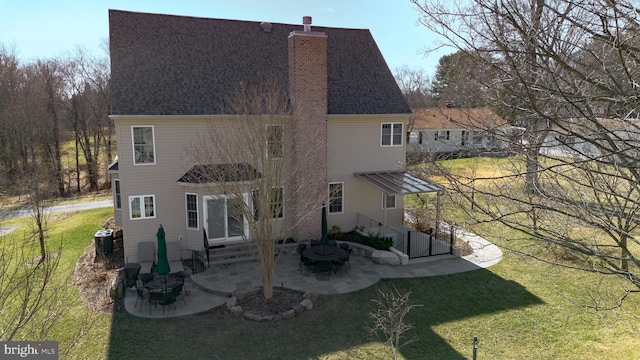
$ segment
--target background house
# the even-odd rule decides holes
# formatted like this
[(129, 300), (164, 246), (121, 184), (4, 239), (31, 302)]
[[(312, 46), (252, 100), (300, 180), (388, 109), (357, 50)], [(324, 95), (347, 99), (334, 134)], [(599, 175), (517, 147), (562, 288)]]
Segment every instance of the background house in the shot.
[(486, 151), (506, 148), (518, 142), (518, 130), (500, 117), (487, 108), (434, 108), (430, 109), (414, 109), (414, 114), (408, 123), (408, 140), (407, 153), (414, 154), (453, 153)]
[(565, 118), (557, 121), (551, 128), (546, 136), (540, 149), (541, 154), (554, 157), (563, 157), (581, 159), (594, 159), (613, 162), (626, 161), (634, 161), (638, 156), (638, 145), (640, 141), (640, 121), (636, 119), (597, 118), (592, 120), (583, 118)]
[[(214, 237), (209, 230), (209, 244), (222, 244), (237, 241), (242, 231), (242, 220), (231, 230), (230, 219), (221, 218), (233, 210), (227, 194), (213, 194), (192, 176), (198, 168), (185, 149), (213, 126), (234, 126), (222, 110), (229, 96), (242, 85), (258, 84), (266, 78), (274, 78), (284, 81), (290, 102), (304, 111), (296, 116), (299, 132), (284, 134), (293, 148), (285, 147), (283, 156), (295, 156), (293, 149), (310, 149), (314, 155), (303, 164), (315, 180), (303, 185), (308, 187), (308, 198), (328, 203), (328, 226), (339, 226), (346, 231), (355, 226), (359, 214), (390, 225), (401, 225), (403, 216), (403, 193), (422, 191), (420, 186), (402, 187), (406, 179), (415, 180), (403, 172), (406, 152), (405, 123), (411, 112), (369, 31), (360, 29), (312, 27), (309, 17), (304, 25), (296, 25), (150, 14), (110, 10), (110, 47), (112, 78), (112, 115), (118, 140), (118, 161), (109, 168), (113, 178), (115, 218), (124, 229), (125, 258), (127, 262), (137, 261), (137, 243), (154, 239), (155, 230), (162, 223), (169, 241), (179, 240), (184, 254), (190, 249), (202, 249), (202, 231), (226, 223)], [(282, 222), (285, 229), (293, 218), (296, 224), (286, 235), (299, 240), (320, 237), (320, 207), (310, 214), (296, 213), (301, 196), (290, 198), (288, 189), (284, 186), (284, 212), (275, 221)], [(222, 169), (226, 164), (207, 164)], [(252, 197), (245, 193), (244, 201), (250, 202)]]

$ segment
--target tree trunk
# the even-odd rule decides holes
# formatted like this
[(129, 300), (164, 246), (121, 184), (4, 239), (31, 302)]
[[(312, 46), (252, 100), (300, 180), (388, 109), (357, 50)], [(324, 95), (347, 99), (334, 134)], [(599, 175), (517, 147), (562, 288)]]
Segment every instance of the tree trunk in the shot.
[(273, 298), (273, 275), (275, 268), (275, 264), (274, 251), (275, 245), (272, 241), (267, 244), (257, 245), (260, 247), (264, 247), (263, 249), (259, 249), (259, 253), (262, 252), (260, 256), (261, 260), (261, 268), (263, 284), (263, 293), (264, 297), (268, 300)]

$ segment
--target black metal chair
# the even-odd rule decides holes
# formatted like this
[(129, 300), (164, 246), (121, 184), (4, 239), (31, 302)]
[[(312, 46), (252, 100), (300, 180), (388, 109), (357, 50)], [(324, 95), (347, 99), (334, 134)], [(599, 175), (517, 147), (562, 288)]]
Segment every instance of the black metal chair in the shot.
[(184, 304), (186, 304), (186, 301), (184, 297), (184, 285), (183, 283), (179, 283), (172, 286), (170, 292), (176, 299), (177, 300), (178, 298), (182, 298)]
[(346, 257), (344, 257), (337, 260), (335, 260), (331, 262), (333, 269), (334, 273), (337, 273), (339, 270), (342, 277), (342, 272), (344, 268), (346, 270), (345, 264), (346, 262)]
[(326, 275), (329, 280), (331, 275), (332, 269), (333, 267), (331, 262), (330, 261), (326, 261), (322, 260), (324, 261), (318, 261), (315, 266), (315, 273), (318, 280), (321, 274), (326, 274)]
[(310, 272), (311, 272), (315, 265), (314, 261), (304, 256), (300, 252), (299, 271), (301, 275), (303, 270), (306, 268), (307, 272), (307, 276), (309, 276)]
[(163, 309), (163, 316), (165, 313), (165, 306), (169, 306), (174, 305), (175, 310), (175, 303), (176, 299), (174, 295), (170, 292), (162, 291), (151, 291), (150, 289), (149, 293), (150, 311), (151, 315), (151, 304), (155, 304), (156, 309), (158, 304), (162, 305)]
[(134, 305), (134, 310), (137, 306), (138, 300), (142, 301), (141, 302), (140, 312), (141, 312), (144, 302), (149, 299), (149, 289), (144, 285), (142, 281), (138, 279), (137, 281), (136, 279), (136, 292), (137, 296), (136, 301)]
[(140, 273), (141, 265), (138, 263), (128, 263), (123, 266), (124, 280), (125, 285), (128, 289), (136, 285), (136, 282)]
[(347, 251), (346, 257), (345, 258), (345, 262), (348, 266), (349, 271), (351, 268), (351, 267), (349, 259), (350, 259), (350, 255), (353, 250), (354, 249), (350, 248)]
[(319, 246), (321, 245), (321, 241), (319, 240), (311, 240), (310, 242), (310, 246), (312, 247)]

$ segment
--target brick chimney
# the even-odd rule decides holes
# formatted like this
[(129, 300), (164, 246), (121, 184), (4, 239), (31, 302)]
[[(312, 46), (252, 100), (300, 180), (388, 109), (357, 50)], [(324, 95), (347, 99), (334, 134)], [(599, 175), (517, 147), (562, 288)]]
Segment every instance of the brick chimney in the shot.
[[(294, 118), (296, 126), (293, 142), (293, 160), (299, 174), (309, 176), (296, 176), (295, 189), (305, 189), (304, 196), (299, 190), (293, 200), (294, 212), (298, 217), (303, 216), (304, 220), (293, 219), (297, 222), (293, 228), (293, 237), (299, 239), (319, 238), (321, 230), (321, 217), (320, 206), (327, 200), (327, 114), (328, 110), (327, 99), (327, 37), (325, 33), (311, 30), (311, 17), (305, 16), (303, 20), (303, 31), (296, 30), (289, 33), (288, 42), (289, 89), (290, 98), (295, 114)], [(311, 205), (317, 210), (310, 214)]]

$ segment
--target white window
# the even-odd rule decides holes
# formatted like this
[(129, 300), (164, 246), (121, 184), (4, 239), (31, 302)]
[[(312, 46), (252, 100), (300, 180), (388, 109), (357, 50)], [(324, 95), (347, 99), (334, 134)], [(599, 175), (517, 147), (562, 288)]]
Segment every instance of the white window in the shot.
[(281, 125), (267, 125), (267, 154), (268, 158), (273, 159), (283, 158), (284, 151), (283, 130)]
[(471, 143), (475, 145), (482, 145), (484, 142), (485, 136), (483, 132), (479, 131), (471, 131)]
[(133, 161), (135, 165), (148, 164), (155, 164), (155, 151), (154, 130), (154, 126), (132, 126)]
[(381, 146), (402, 146), (403, 132), (403, 123), (381, 123)]
[(436, 132), (435, 140), (449, 140), (450, 138), (450, 131), (445, 130), (441, 130)]
[(113, 188), (113, 194), (115, 206), (115, 209), (121, 209), (121, 199), (120, 180), (118, 179), (114, 179)]
[(382, 196), (383, 202), (382, 207), (383, 205), (383, 209), (395, 209), (396, 207), (396, 196), (394, 195), (384, 194), (383, 192)]
[(198, 222), (198, 202), (196, 194), (192, 194), (186, 193), (186, 203), (187, 229), (199, 229)]
[(156, 218), (155, 207), (155, 195), (142, 195), (138, 196), (129, 196), (129, 202), (130, 220)]
[(409, 144), (419, 144), (420, 137), (420, 133), (415, 131), (413, 131), (409, 133)]
[[(284, 217), (284, 208), (283, 187), (273, 187), (271, 192), (269, 200), (268, 198), (271, 217), (275, 219)], [(260, 197), (259, 190), (253, 190), (252, 195), (254, 218), (256, 221), (259, 220), (259, 206), (258, 205), (261, 200)]]
[(331, 214), (338, 213), (342, 213), (343, 211), (344, 198), (343, 183), (341, 182), (328, 183), (328, 197), (329, 201), (328, 212)]

